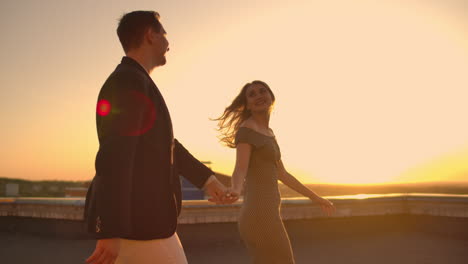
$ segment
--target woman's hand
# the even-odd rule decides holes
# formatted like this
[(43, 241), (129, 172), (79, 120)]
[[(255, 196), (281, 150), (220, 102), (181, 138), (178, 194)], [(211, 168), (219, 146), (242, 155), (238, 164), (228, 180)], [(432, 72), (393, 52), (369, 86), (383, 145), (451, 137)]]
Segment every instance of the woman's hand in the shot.
[(326, 216), (330, 216), (336, 212), (336, 209), (332, 202), (326, 199), (319, 196), (311, 198), (311, 200), (317, 202), (320, 206), (322, 211), (328, 215)]
[(230, 188), (228, 188), (225, 193), (222, 199), (224, 203), (231, 204), (235, 202), (239, 199), (240, 195), (240, 191)]

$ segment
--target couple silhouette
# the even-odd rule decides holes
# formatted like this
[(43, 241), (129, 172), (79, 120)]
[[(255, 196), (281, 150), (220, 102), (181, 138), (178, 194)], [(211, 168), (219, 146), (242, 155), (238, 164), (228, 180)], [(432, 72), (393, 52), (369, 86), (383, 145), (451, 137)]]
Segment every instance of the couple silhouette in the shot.
[(217, 119), (222, 142), (227, 146), (236, 149), (236, 160), (231, 186), (227, 187), (218, 181), (214, 172), (199, 161), (174, 137), (170, 114), (163, 97), (158, 88), (149, 75), (155, 68), (166, 64), (166, 54), (169, 50), (169, 43), (158, 13), (153, 11), (133, 11), (122, 16), (117, 29), (117, 34), (125, 53), (120, 63), (107, 79), (100, 90), (97, 103), (96, 120), (99, 147), (95, 162), (96, 173), (86, 196), (85, 215), (88, 231), (94, 234), (97, 241), (95, 250), (85, 262), (94, 264), (159, 263), (188, 263), (184, 251), (176, 232), (177, 219), (182, 207), (180, 174), (208, 194), (210, 201), (219, 204), (234, 203), (243, 193), (244, 197), (238, 223), (240, 234), (254, 263), (294, 263), (294, 256), (288, 236), (280, 216), (280, 194), (278, 188), (278, 180), (303, 195), (318, 203), (326, 214), (331, 215), (335, 209), (331, 202), (319, 196), (305, 186), (286, 170), (281, 160), (280, 148), (273, 131), (269, 126), (270, 114), (275, 101), (275, 96), (267, 83), (258, 80), (245, 84), (238, 95)]

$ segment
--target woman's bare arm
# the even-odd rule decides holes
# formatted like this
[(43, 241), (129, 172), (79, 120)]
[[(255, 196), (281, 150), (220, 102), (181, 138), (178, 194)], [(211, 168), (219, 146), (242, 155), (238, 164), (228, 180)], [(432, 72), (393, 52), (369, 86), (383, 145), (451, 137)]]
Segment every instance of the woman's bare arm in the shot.
[(236, 148), (236, 162), (231, 181), (231, 190), (239, 195), (242, 191), (245, 178), (247, 174), (249, 163), (252, 147), (249, 143), (239, 143)]
[(278, 176), (279, 180), (292, 189), (297, 192), (306, 197), (307, 197), (312, 200), (315, 200), (320, 197), (320, 196), (308, 188), (296, 179), (294, 176), (287, 172), (282, 162), (282, 160), (280, 160), (276, 163), (278, 164), (279, 174)]
[(279, 172), (278, 179), (286, 185), (295, 191), (312, 200), (319, 204), (323, 212), (329, 216), (335, 212), (336, 210), (332, 202), (318, 195), (314, 192), (298, 181), (294, 176), (287, 172), (281, 160), (277, 162), (278, 164)]

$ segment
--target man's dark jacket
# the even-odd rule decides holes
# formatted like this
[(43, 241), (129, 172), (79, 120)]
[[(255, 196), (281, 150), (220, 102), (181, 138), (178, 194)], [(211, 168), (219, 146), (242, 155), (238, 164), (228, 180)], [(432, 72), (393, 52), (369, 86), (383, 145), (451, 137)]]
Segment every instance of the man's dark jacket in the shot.
[(85, 215), (88, 231), (96, 234), (97, 239), (115, 237), (138, 240), (145, 240), (171, 237), (176, 229), (178, 216), (181, 209), (181, 189), (179, 173), (200, 189), (213, 172), (190, 154), (173, 136), (172, 124), (166, 104), (158, 89), (144, 68), (134, 60), (125, 56), (103, 85), (98, 98), (96, 119), (99, 142), (99, 148), (95, 162), (96, 174), (87, 193), (85, 208)]

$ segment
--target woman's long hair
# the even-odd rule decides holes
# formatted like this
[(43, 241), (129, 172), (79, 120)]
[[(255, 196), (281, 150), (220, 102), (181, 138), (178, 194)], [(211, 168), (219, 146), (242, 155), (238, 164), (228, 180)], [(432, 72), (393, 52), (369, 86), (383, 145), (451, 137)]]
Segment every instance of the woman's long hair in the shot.
[(248, 87), (254, 84), (260, 84), (267, 88), (272, 98), (273, 104), (275, 101), (275, 97), (272, 91), (268, 85), (262, 81), (256, 80), (251, 82), (244, 85), (240, 92), (229, 106), (225, 108), (224, 113), (218, 118), (212, 121), (218, 121), (218, 130), (221, 134), (219, 138), (222, 143), (231, 148), (235, 148), (235, 137), (238, 130), (241, 124), (247, 119), (251, 116), (251, 112), (246, 107), (247, 101), (247, 97), (246, 92)]

